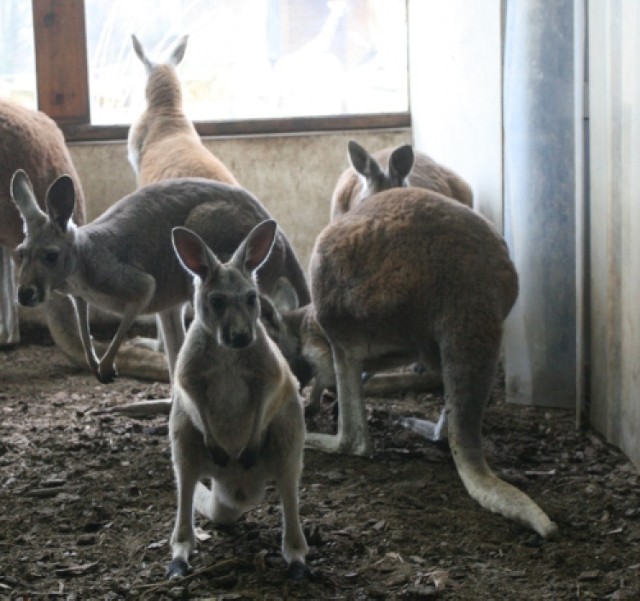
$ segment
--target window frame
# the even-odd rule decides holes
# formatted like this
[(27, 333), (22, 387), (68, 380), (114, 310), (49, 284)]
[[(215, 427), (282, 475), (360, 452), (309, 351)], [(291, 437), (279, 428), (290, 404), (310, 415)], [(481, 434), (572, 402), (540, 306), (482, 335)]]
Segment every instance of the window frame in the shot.
[[(91, 124), (88, 75), (88, 64), (84, 0), (32, 0), (38, 108), (56, 121), (64, 133), (67, 141), (102, 141), (126, 139), (130, 125), (124, 124), (103, 126)], [(410, 111), (405, 112), (281, 118), (216, 121), (198, 121), (194, 124), (200, 136), (235, 136), (321, 132), (369, 129), (393, 129), (411, 127)]]

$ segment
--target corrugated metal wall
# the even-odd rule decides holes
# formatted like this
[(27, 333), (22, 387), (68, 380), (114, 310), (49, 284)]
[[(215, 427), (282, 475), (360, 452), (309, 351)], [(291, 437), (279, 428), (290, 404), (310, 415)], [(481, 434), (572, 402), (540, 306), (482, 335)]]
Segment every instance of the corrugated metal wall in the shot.
[(608, 440), (623, 449), (636, 465), (640, 465), (640, 28), (640, 3), (636, 0), (591, 0), (589, 4), (590, 158), (590, 185), (591, 298), (590, 401), (589, 414), (592, 424), (606, 436)]

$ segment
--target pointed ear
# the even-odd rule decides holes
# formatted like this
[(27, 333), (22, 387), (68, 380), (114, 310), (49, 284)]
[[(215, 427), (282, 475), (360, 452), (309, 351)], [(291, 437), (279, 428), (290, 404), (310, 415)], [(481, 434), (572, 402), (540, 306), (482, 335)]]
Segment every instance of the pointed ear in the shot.
[(23, 218), (27, 227), (46, 222), (46, 215), (40, 208), (38, 204), (30, 181), (25, 171), (21, 170), (17, 170), (13, 175), (10, 184), (10, 191), (11, 197), (15, 203)]
[(286, 277), (282, 276), (277, 281), (271, 294), (271, 298), (278, 311), (291, 311), (298, 308), (300, 306), (299, 297), (291, 283)]
[(204, 279), (218, 267), (219, 263), (213, 254), (209, 250), (204, 241), (195, 232), (183, 227), (175, 227), (172, 231), (172, 240), (175, 251), (182, 264), (187, 270), (203, 279)]
[(265, 220), (254, 227), (235, 252), (232, 258), (233, 263), (246, 272), (254, 272), (266, 261), (270, 254), (274, 244), (278, 226), (275, 220)]
[(147, 74), (149, 74), (153, 69), (155, 65), (152, 61), (148, 59), (141, 44), (135, 35), (132, 34), (132, 41), (135, 53), (139, 58), (145, 67)]
[(381, 173), (381, 168), (375, 159), (361, 146), (352, 140), (348, 142), (348, 151), (350, 162), (354, 169), (365, 178), (369, 179), (373, 178)]
[(176, 45), (171, 54), (168, 62), (174, 66), (177, 66), (183, 59), (187, 44), (188, 40), (188, 35), (183, 35), (179, 40)]
[(49, 187), (46, 194), (45, 201), (50, 220), (56, 223), (60, 227), (61, 231), (66, 232), (68, 228), (68, 223), (72, 216), (75, 204), (75, 190), (73, 181), (69, 175), (60, 175)]
[(410, 173), (414, 163), (414, 152), (411, 145), (404, 145), (395, 149), (391, 154), (389, 160), (389, 174), (392, 178), (396, 179), (401, 185)]

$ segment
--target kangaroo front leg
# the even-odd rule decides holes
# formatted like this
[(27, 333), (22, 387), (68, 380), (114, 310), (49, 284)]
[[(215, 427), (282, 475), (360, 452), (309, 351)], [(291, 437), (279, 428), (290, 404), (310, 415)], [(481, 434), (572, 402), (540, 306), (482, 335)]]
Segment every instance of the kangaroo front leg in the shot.
[(166, 357), (171, 381), (173, 383), (173, 375), (178, 353), (184, 341), (185, 336), (184, 313), (184, 306), (174, 307), (158, 313), (157, 319), (159, 326), (159, 337), (163, 342)]
[(127, 333), (138, 315), (147, 307), (155, 292), (155, 282), (154, 277), (144, 274), (138, 283), (140, 288), (140, 293), (135, 301), (127, 303), (121, 320), (118, 328), (104, 355), (99, 362), (99, 371), (98, 378), (101, 382), (106, 383), (113, 381), (117, 374), (115, 366), (115, 357)]
[(92, 343), (89, 327), (89, 310), (87, 302), (82, 297), (72, 297), (75, 308), (81, 340), (86, 360), (92, 373), (100, 380), (99, 366), (99, 362)]

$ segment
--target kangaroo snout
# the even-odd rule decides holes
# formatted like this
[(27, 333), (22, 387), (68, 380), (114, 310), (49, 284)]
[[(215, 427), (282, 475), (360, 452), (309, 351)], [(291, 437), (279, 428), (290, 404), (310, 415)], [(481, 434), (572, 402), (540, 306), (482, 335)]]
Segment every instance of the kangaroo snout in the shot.
[(38, 286), (22, 286), (18, 288), (18, 301), (22, 306), (33, 307), (44, 301), (44, 292)]
[(251, 345), (255, 339), (255, 333), (251, 330), (245, 330), (239, 331), (226, 328), (223, 331), (223, 341), (226, 346), (236, 349), (242, 349)]

